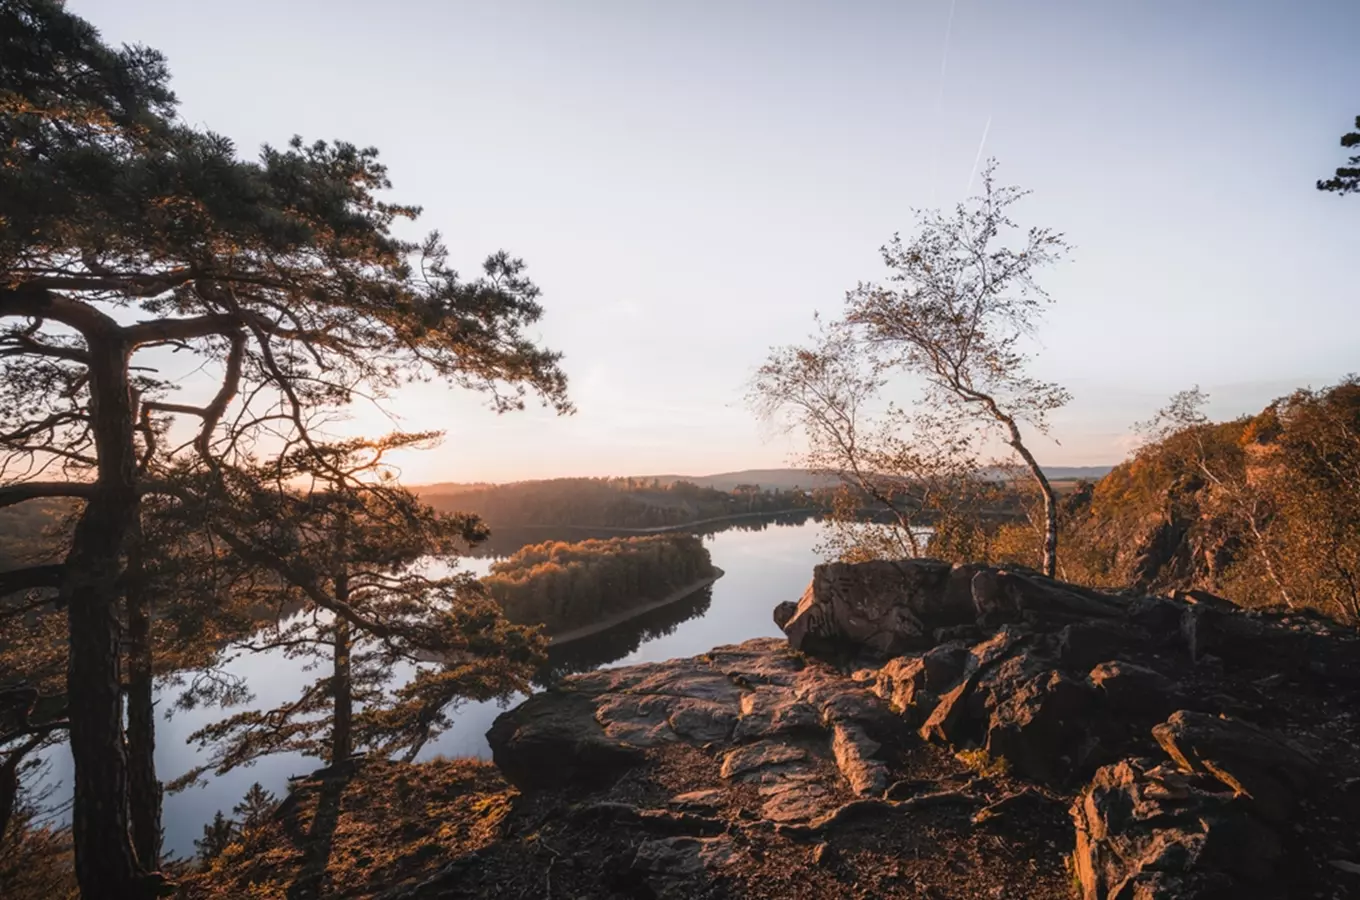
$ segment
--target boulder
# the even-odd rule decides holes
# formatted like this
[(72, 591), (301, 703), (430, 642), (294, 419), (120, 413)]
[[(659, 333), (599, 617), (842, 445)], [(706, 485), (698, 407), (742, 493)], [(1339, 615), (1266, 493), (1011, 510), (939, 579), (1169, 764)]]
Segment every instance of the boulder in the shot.
[(1026, 677), (1023, 666), (1016, 666), (1014, 677), (1008, 677), (1009, 665), (998, 670), (998, 677), (979, 687), (988, 691), (987, 702), (990, 708), (986, 729), (984, 748), (990, 758), (1005, 761), (1015, 773), (1044, 782), (1063, 782), (1085, 762), (1083, 751), (1086, 740), (1086, 716), (1093, 704), (1093, 688), (1056, 670), (1051, 670)]
[(1198, 898), (1262, 898), (1280, 896), (1276, 881), (1283, 848), (1277, 833), (1253, 817), (1235, 797), (1212, 778), (1183, 771), (1168, 763), (1153, 767), (1146, 760), (1127, 760), (1101, 768), (1070, 808), (1076, 831), (1074, 870), (1083, 900), (1192, 900)]
[(1099, 662), (1133, 654), (1143, 649), (1149, 640), (1149, 635), (1140, 628), (1121, 621), (1098, 619), (1089, 621), (1073, 623), (1063, 626), (1056, 634), (1054, 640), (1054, 651), (1061, 664), (1072, 669), (1086, 671)]
[(994, 626), (1005, 622), (1032, 621), (1046, 618), (1117, 619), (1123, 616), (1121, 603), (1109, 595), (1045, 577), (1037, 574), (983, 567), (971, 567), (970, 592), (976, 618), (980, 623)]
[(1153, 736), (1178, 766), (1186, 771), (1210, 775), (1236, 794), (1251, 799), (1258, 814), (1272, 821), (1287, 822), (1296, 808), (1298, 795), (1311, 789), (1318, 781), (1319, 763), (1312, 755), (1283, 736), (1237, 719), (1181, 709), (1153, 729)]
[(1099, 693), (1102, 706), (1115, 715), (1128, 715), (1165, 714), (1164, 708), (1175, 701), (1176, 683), (1169, 678), (1148, 667), (1120, 660), (1108, 660), (1093, 666), (1086, 679)]
[(975, 567), (956, 567), (934, 559), (909, 559), (898, 561), (874, 561), (854, 564), (832, 563), (816, 566), (811, 582), (794, 611), (781, 626), (793, 648), (812, 653), (834, 653), (845, 649), (887, 657), (931, 646), (936, 627), (970, 623), (976, 616), (969, 587)]
[(595, 704), (590, 696), (566, 691), (550, 691), (532, 696), (519, 706), (497, 717), (487, 735), (495, 763), (509, 781), (522, 787), (554, 787), (581, 783), (590, 784), (615, 777), (624, 770), (640, 763), (645, 757), (642, 750), (608, 734), (595, 717)]

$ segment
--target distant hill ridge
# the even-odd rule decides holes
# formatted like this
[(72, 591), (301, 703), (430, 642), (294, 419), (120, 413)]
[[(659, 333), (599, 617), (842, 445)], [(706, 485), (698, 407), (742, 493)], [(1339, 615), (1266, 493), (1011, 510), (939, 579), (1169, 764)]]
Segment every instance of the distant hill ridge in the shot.
[[(753, 469), (699, 476), (669, 474), (634, 476), (637, 480), (649, 482), (653, 480), (668, 484), (678, 481), (687, 481), (700, 486), (729, 492), (739, 485), (757, 485), (767, 490), (813, 489), (837, 485), (837, 479), (796, 468), (775, 469)], [(1066, 467), (1060, 466), (1044, 467), (1045, 474), (1052, 480), (1099, 479), (1115, 468), (1111, 465)], [(415, 490), (425, 494), (455, 493), (488, 486), (490, 482), (463, 483), (443, 482), (415, 486)], [(524, 483), (571, 479), (567, 477), (556, 479), (525, 479)]]

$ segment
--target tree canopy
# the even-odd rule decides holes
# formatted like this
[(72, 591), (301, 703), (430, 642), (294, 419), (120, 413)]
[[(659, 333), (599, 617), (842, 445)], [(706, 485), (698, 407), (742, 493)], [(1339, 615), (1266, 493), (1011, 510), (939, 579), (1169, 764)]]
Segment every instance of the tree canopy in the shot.
[[(1317, 190), (1332, 192), (1343, 195), (1360, 191), (1360, 153), (1349, 157), (1348, 164), (1337, 168), (1332, 178), (1317, 181)], [(1342, 135), (1339, 144), (1344, 148), (1352, 148), (1360, 146), (1360, 116), (1356, 116), (1355, 130)]]
[[(4, 583), (54, 586), (68, 619), (67, 697), (75, 772), (73, 823), (77, 874), (86, 897), (136, 896), (157, 889), (127, 842), (128, 766), (123, 742), (119, 608), (125, 570), (141, 539), (141, 498), (166, 490), (168, 478), (186, 466), (225, 483), (231, 469), (249, 470), (261, 456), (307, 452), (316, 467), (333, 465), (323, 447), (338, 410), (358, 399), (379, 400), (407, 380), (435, 378), (483, 393), (498, 412), (521, 407), (531, 392), (560, 412), (571, 411), (558, 355), (539, 346), (527, 332), (543, 313), (522, 261), (501, 250), (488, 255), (475, 278), (461, 277), (436, 233), (412, 241), (401, 234), (419, 208), (382, 199), (391, 183), (376, 150), (340, 141), (290, 141), (245, 159), (227, 138), (179, 120), (164, 58), (149, 48), (107, 46), (94, 28), (53, 0), (16, 0), (0, 8), (0, 368), (0, 507), (39, 498), (74, 497), (84, 501), (63, 565), (4, 572)], [(172, 352), (179, 363), (217, 379), (208, 389), (183, 389), (165, 365)]]

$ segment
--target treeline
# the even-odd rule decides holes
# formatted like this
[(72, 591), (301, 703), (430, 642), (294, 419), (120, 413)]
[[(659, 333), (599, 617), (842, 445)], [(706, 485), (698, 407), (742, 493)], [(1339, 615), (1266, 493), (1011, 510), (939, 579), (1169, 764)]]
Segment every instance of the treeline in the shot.
[(620, 478), (564, 478), (493, 485), (437, 485), (421, 494), (435, 508), (476, 514), (492, 528), (539, 526), (560, 526), (643, 529), (676, 526), (722, 516), (814, 508), (817, 502), (810, 493), (799, 490), (762, 490), (758, 484), (738, 485), (730, 492), (700, 486), (684, 480), (664, 483), (658, 479)]
[(574, 629), (664, 598), (678, 590), (716, 574), (708, 552), (700, 538), (689, 534), (669, 534), (587, 541), (575, 543), (547, 542), (525, 547), (511, 557), (494, 564), (481, 582), (501, 607), (507, 619), (514, 624), (543, 624), (550, 634)]
[[(1128, 460), (1097, 482), (1084, 484), (1061, 502), (1059, 574), (1068, 581), (1147, 592), (1204, 589), (1246, 606), (1310, 609), (1344, 621), (1360, 621), (1360, 383), (1351, 378), (1324, 390), (1302, 389), (1269, 405), (1259, 414), (1220, 423), (1209, 422), (1200, 411), (1207, 398), (1197, 390), (1181, 393), (1146, 429), (1149, 440)], [(974, 545), (973, 558), (1033, 564), (1039, 551), (1039, 533), (1022, 522), (1003, 524)], [(945, 534), (930, 550), (960, 559), (970, 555), (948, 545), (956, 534)]]

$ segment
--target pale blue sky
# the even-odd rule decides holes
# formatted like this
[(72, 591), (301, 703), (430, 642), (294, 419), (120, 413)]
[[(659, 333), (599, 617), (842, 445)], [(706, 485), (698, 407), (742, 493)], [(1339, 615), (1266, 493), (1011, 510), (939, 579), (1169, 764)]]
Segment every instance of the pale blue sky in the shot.
[[(1129, 423), (1147, 417), (1169, 393), (1198, 382), (1214, 395), (1216, 416), (1252, 411), (1298, 384), (1326, 384), (1360, 367), (1360, 307), (1354, 269), (1360, 254), (1360, 199), (1318, 194), (1311, 185), (1343, 161), (1337, 138), (1360, 110), (1360, 2), (1230, 0), (787, 2), (492, 0), (481, 2), (70, 0), (109, 40), (147, 43), (167, 53), (185, 118), (231, 136), (247, 154), (263, 142), (339, 137), (381, 148), (400, 199), (425, 206), (422, 227), (442, 230), (466, 269), (500, 246), (524, 257), (544, 293), (543, 340), (564, 353), (579, 414), (561, 421), (539, 410), (497, 418), (471, 398), (434, 386), (404, 392), (393, 405), (406, 427), (447, 429), (445, 445), (404, 462), (407, 480), (497, 480), (575, 474), (706, 472), (783, 464), (791, 446), (764, 434), (741, 403), (744, 383), (770, 346), (804, 337), (814, 311), (836, 312), (848, 287), (881, 274), (877, 248), (896, 230), (910, 228), (910, 209), (961, 199), (989, 119), (985, 152), (1000, 159), (1002, 179), (1035, 190), (1020, 214), (1068, 233), (1075, 259), (1045, 281), (1058, 302), (1043, 329), (1038, 373), (1066, 384), (1076, 396), (1037, 455), (1048, 464), (1114, 463), (1127, 452)], [(388, 426), (368, 413), (354, 425), (372, 433)]]

